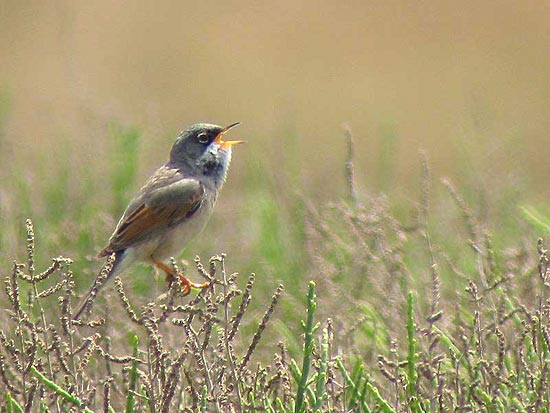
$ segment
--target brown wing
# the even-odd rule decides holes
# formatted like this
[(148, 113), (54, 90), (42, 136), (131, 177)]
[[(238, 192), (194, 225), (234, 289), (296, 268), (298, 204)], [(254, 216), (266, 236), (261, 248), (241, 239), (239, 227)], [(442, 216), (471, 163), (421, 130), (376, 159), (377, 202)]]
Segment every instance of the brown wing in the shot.
[(173, 183), (159, 188), (148, 190), (147, 186), (143, 188), (140, 194), (131, 202), (110, 239), (108, 246), (99, 253), (98, 257), (104, 257), (114, 252), (122, 250), (134, 244), (156, 235), (160, 235), (163, 231), (189, 217), (198, 209), (205, 196), (205, 189), (199, 181), (194, 179), (181, 179)]

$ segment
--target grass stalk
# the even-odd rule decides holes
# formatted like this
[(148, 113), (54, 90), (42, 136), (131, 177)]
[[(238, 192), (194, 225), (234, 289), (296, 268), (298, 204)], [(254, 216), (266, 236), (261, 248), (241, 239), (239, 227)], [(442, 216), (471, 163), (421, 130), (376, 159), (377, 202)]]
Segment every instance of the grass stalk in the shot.
[(24, 410), (22, 406), (12, 397), (10, 392), (7, 392), (6, 397), (6, 413), (24, 413)]
[(531, 225), (538, 230), (542, 232), (546, 235), (550, 235), (550, 221), (545, 217), (541, 216), (541, 214), (531, 206), (521, 206), (520, 211), (526, 221)]
[(407, 392), (411, 411), (415, 413), (423, 413), (423, 410), (419, 402), (417, 394), (417, 388), (418, 374), (416, 368), (416, 364), (417, 356), (416, 351), (417, 347), (416, 334), (416, 325), (414, 321), (414, 296), (412, 291), (408, 293), (407, 303), (408, 307), (407, 328), (408, 349), (407, 360)]
[(94, 412), (84, 405), (84, 402), (77, 397), (73, 395), (66, 391), (54, 382), (50, 380), (32, 365), (31, 370), (44, 385), (52, 390), (66, 401), (80, 408), (83, 412), (88, 413), (92, 413)]
[(381, 411), (385, 413), (396, 413), (395, 409), (393, 409), (389, 403), (381, 396), (379, 391), (378, 388), (373, 385), (370, 381), (370, 377), (368, 375), (366, 378), (366, 386), (368, 390), (380, 407)]
[[(340, 357), (339, 356), (336, 360), (337, 365), (344, 378), (346, 385), (350, 387), (352, 391), (352, 395), (349, 404), (349, 409), (357, 408), (357, 401), (361, 400), (361, 396), (359, 392), (357, 384), (352, 378), (349, 373), (346, 369)], [(360, 404), (362, 411), (369, 413), (371, 412), (366, 402), (362, 402), (364, 403)]]
[(303, 360), (302, 367), (299, 379), (296, 397), (295, 413), (300, 413), (305, 410), (304, 405), (306, 391), (314, 343), (314, 334), (318, 327), (318, 326), (314, 324), (314, 315), (317, 305), (315, 291), (315, 283), (310, 280), (307, 299), (307, 322), (302, 324), (305, 334), (303, 350)]

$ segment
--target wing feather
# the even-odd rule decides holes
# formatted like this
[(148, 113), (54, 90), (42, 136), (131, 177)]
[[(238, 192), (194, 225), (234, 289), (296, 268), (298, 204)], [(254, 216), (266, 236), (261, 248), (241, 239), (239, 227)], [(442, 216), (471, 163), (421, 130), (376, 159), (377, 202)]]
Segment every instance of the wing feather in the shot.
[(165, 229), (177, 224), (189, 217), (199, 208), (201, 203), (205, 198), (205, 188), (198, 180), (181, 178), (163, 186), (159, 186), (158, 179), (150, 181), (155, 185), (144, 186), (137, 197), (132, 201), (123, 215), (109, 241), (109, 245), (99, 253), (99, 258), (126, 248), (134, 244), (161, 233)]

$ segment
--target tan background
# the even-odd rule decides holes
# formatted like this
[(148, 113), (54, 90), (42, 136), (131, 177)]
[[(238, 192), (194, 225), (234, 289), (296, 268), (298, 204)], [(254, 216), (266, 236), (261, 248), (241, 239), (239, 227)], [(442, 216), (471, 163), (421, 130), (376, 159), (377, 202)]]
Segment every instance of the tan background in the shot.
[(426, 148), (437, 175), (456, 176), (478, 168), (490, 183), (509, 177), (524, 180), (538, 197), (546, 191), (550, 167), (548, 159), (550, 91), (550, 3), (546, 1), (248, 1), (154, 1), (0, 1), (0, 90), (10, 106), (1, 142), (2, 161), (8, 165), (30, 164), (29, 175), (42, 159), (57, 159), (65, 143), (71, 154), (82, 147), (81, 165), (97, 167), (109, 144), (104, 125), (114, 121), (144, 129), (142, 177), (164, 160), (175, 132), (190, 123), (203, 120), (217, 123), (244, 122), (237, 135), (250, 141), (246, 149), (240, 148), (233, 172), (236, 183), (243, 178), (247, 162), (265, 162), (257, 153), (282, 153), (286, 144), (304, 154), (303, 181), (311, 193), (324, 193), (331, 179), (338, 185), (344, 150), (340, 137), (342, 121), (352, 124), (358, 144), (359, 181), (364, 189), (378, 188), (377, 160), (382, 146), (388, 146), (396, 169), (392, 187), (407, 188), (418, 173), (417, 148)]

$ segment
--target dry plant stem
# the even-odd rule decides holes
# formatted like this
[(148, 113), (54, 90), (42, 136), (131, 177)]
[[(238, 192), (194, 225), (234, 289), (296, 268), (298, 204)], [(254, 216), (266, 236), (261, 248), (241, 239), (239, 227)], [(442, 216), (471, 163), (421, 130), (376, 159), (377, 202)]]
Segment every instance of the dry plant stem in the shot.
[[(233, 377), (235, 390), (237, 393), (237, 402), (239, 411), (243, 411), (242, 401), (241, 386), (240, 380), (238, 376), (236, 364), (231, 347), (231, 339), (233, 338), (231, 334), (232, 330), (232, 326), (230, 323), (229, 313), (230, 311), (229, 307), (230, 301), (226, 299), (224, 302), (224, 321), (225, 351), (230, 364), (231, 373)], [(223, 288), (224, 296), (228, 296), (229, 293), (228, 288), (228, 280), (225, 265), (225, 255), (221, 260), (221, 269), (223, 281)]]
[[(191, 348), (193, 354), (201, 371), (204, 375), (206, 383), (205, 388), (207, 391), (207, 395), (214, 393), (213, 383), (210, 372), (209, 364), (205, 356), (205, 350), (199, 342), (198, 337), (199, 334), (194, 330), (191, 324), (193, 316), (192, 313), (189, 317), (188, 324), (184, 326), (186, 332), (188, 336), (188, 342)], [(216, 411), (220, 411), (219, 404), (217, 398), (215, 399), (216, 405)]]
[[(27, 347), (23, 335), (23, 320), (24, 314), (21, 308), (19, 293), (19, 288), (17, 279), (17, 275), (20, 270), (20, 266), (14, 262), (13, 270), (11, 276), (11, 292), (12, 296), (11, 299), (15, 314), (17, 318), (17, 324), (16, 333), (18, 340), (19, 349), (19, 354), (23, 355), (27, 354)], [(22, 394), (25, 405), (27, 401), (27, 375), (23, 368), (24, 362), (20, 360), (16, 357), (17, 362), (16, 365), (17, 369), (21, 375), (21, 379), (23, 387), (23, 391)]]
[[(134, 409), (135, 401), (135, 391), (137, 383), (137, 361), (133, 361), (130, 372), (130, 377), (129, 390), (127, 395), (126, 406), (126, 413), (133, 413)], [(139, 341), (137, 336), (134, 336), (132, 340), (133, 353), (133, 357), (137, 360), (138, 355), (138, 351)]]
[(136, 314), (133, 310), (130, 304), (129, 300), (125, 294), (121, 278), (117, 276), (114, 280), (118, 295), (128, 316), (129, 316), (130, 320), (139, 325), (141, 325), (141, 321), (138, 318)]
[[(452, 183), (448, 178), (443, 178), (442, 182), (447, 188), (455, 203), (463, 215), (470, 238), (470, 244), (475, 254), (477, 271), (480, 278), (483, 289), (482, 294), (491, 287), (487, 278), (485, 259), (490, 260), (491, 252), (483, 247), (487, 245), (487, 232), (482, 230), (482, 225), (476, 218), (467, 203)], [(493, 314), (496, 315), (497, 311), (496, 305), (492, 295), (487, 298), (493, 309)]]
[(356, 187), (355, 183), (354, 166), (354, 143), (352, 131), (350, 126), (346, 124), (343, 127), (347, 145), (347, 155), (345, 165), (345, 174), (347, 185), (348, 193), (348, 197), (353, 206), (357, 205)]
[(0, 373), (2, 380), (2, 381), (8, 390), (8, 392), (12, 393), (16, 395), (21, 393), (21, 391), (15, 386), (22, 384), (17, 382), (14, 384), (9, 380), (6, 374), (6, 366), (4, 357), (0, 354)]
[(328, 328), (324, 328), (322, 332), (322, 336), (320, 344), (321, 355), (319, 365), (319, 369), (316, 384), (315, 392), (316, 402), (314, 407), (315, 411), (321, 411), (323, 403), (328, 397), (326, 393), (326, 387), (328, 376), (328, 369), (329, 347), (329, 333)]
[(110, 413), (114, 412), (111, 406), (111, 387), (112, 377), (110, 377), (105, 381), (104, 386), (104, 390), (103, 394), (104, 402), (103, 407), (104, 413)]
[[(71, 312), (71, 299), (73, 295), (73, 287), (72, 274), (69, 270), (66, 274), (65, 285), (65, 293), (61, 300), (61, 308), (62, 314), (61, 318), (62, 328), (62, 334), (66, 337), (68, 337), (69, 344), (70, 360), (72, 368), (71, 372), (75, 385), (77, 394), (80, 391), (84, 391), (84, 385), (83, 380), (80, 380), (79, 374), (84, 378), (84, 373), (79, 371), (77, 367), (77, 361), (75, 356), (77, 352), (75, 349), (75, 329), (72, 324), (73, 322), (73, 318)], [(54, 332), (57, 336), (57, 352), (60, 362), (65, 369), (69, 370), (61, 356), (61, 337), (56, 333), (54, 328)], [(93, 322), (86, 324), (92, 328), (96, 328)], [(82, 347), (86, 344), (83, 342)]]
[(245, 355), (239, 366), (239, 370), (243, 370), (249, 362), (251, 356), (260, 340), (262, 334), (266, 327), (277, 304), (280, 295), (284, 289), (283, 285), (279, 285), (272, 297), (271, 303), (268, 309), (265, 313), (259, 326)]
[(414, 321), (414, 296), (412, 292), (408, 293), (408, 315), (407, 324), (408, 342), (407, 373), (408, 377), (407, 384), (407, 391), (409, 398), (410, 407), (413, 412), (421, 413), (422, 409), (419, 402), (417, 385), (418, 375), (416, 362), (418, 358), (417, 353), (417, 342), (415, 338), (416, 334), (416, 325)]
[(241, 303), (236, 315), (231, 318), (231, 322), (232, 326), (228, 334), (227, 339), (230, 343), (232, 341), (238, 330), (240, 323), (245, 312), (250, 302), (250, 295), (254, 282), (255, 278), (255, 274), (253, 272), (249, 277), (245, 290), (244, 294), (242, 296)]
[(107, 259), (105, 263), (102, 267), (99, 274), (95, 280), (93, 285), (90, 290), (87, 294), (82, 303), (80, 307), (76, 312), (73, 317), (74, 321), (75, 320), (79, 319), (82, 314), (90, 310), (97, 295), (97, 294), (102, 287), (108, 280), (111, 277), (113, 268), (117, 253), (112, 253)]
[(423, 226), (424, 226), (427, 233), (429, 221), (430, 202), (431, 186), (431, 172), (427, 155), (425, 151), (421, 149), (420, 154), (422, 166), (421, 196), (420, 206), (421, 212), (420, 216), (424, 218)]
[(436, 260), (432, 244), (429, 227), (430, 197), (431, 172), (429, 167), (429, 163), (425, 152), (421, 150), (422, 170), (422, 185), (421, 218), (424, 221), (420, 224), (424, 229), (423, 233), (426, 240), (429, 255), (431, 264), (430, 270), (432, 281), (432, 298), (430, 306), (430, 314), (427, 319), (429, 325), (427, 334), (430, 340), (435, 340), (430, 345), (428, 351), (428, 359), (432, 360), (433, 356), (434, 344), (438, 338), (438, 334), (433, 331), (434, 323), (442, 318), (443, 312), (439, 310), (440, 292), (439, 269)]
[[(147, 347), (147, 365), (149, 381), (152, 381), (151, 385), (157, 385), (159, 381), (153, 379), (160, 374), (158, 371), (153, 371), (154, 367), (153, 357), (152, 353), (152, 349), (149, 344)], [(154, 389), (149, 397), (151, 405), (154, 406), (156, 405), (155, 394), (159, 389)], [(157, 355), (157, 362), (158, 358), (162, 357), (162, 355)], [(153, 350), (156, 352), (158, 349)], [(158, 368), (158, 363), (157, 366)]]
[(161, 411), (164, 413), (168, 413), (170, 408), (170, 404), (173, 398), (175, 392), (175, 388), (179, 379), (178, 373), (187, 355), (187, 351), (185, 351), (177, 357), (177, 358), (170, 366), (167, 379), (165, 382), (162, 394), (164, 395), (161, 401)]
[[(49, 347), (48, 332), (48, 327), (46, 322), (44, 310), (40, 300), (40, 296), (38, 292), (37, 283), (34, 277), (35, 270), (34, 261), (34, 241), (35, 239), (33, 222), (29, 219), (26, 220), (27, 240), (27, 248), (28, 262), (27, 266), (33, 289), (34, 297), (34, 301), (38, 305), (42, 326), (44, 343), (46, 347)], [(53, 378), (53, 370), (49, 352), (46, 352), (47, 364), (49, 373)]]

